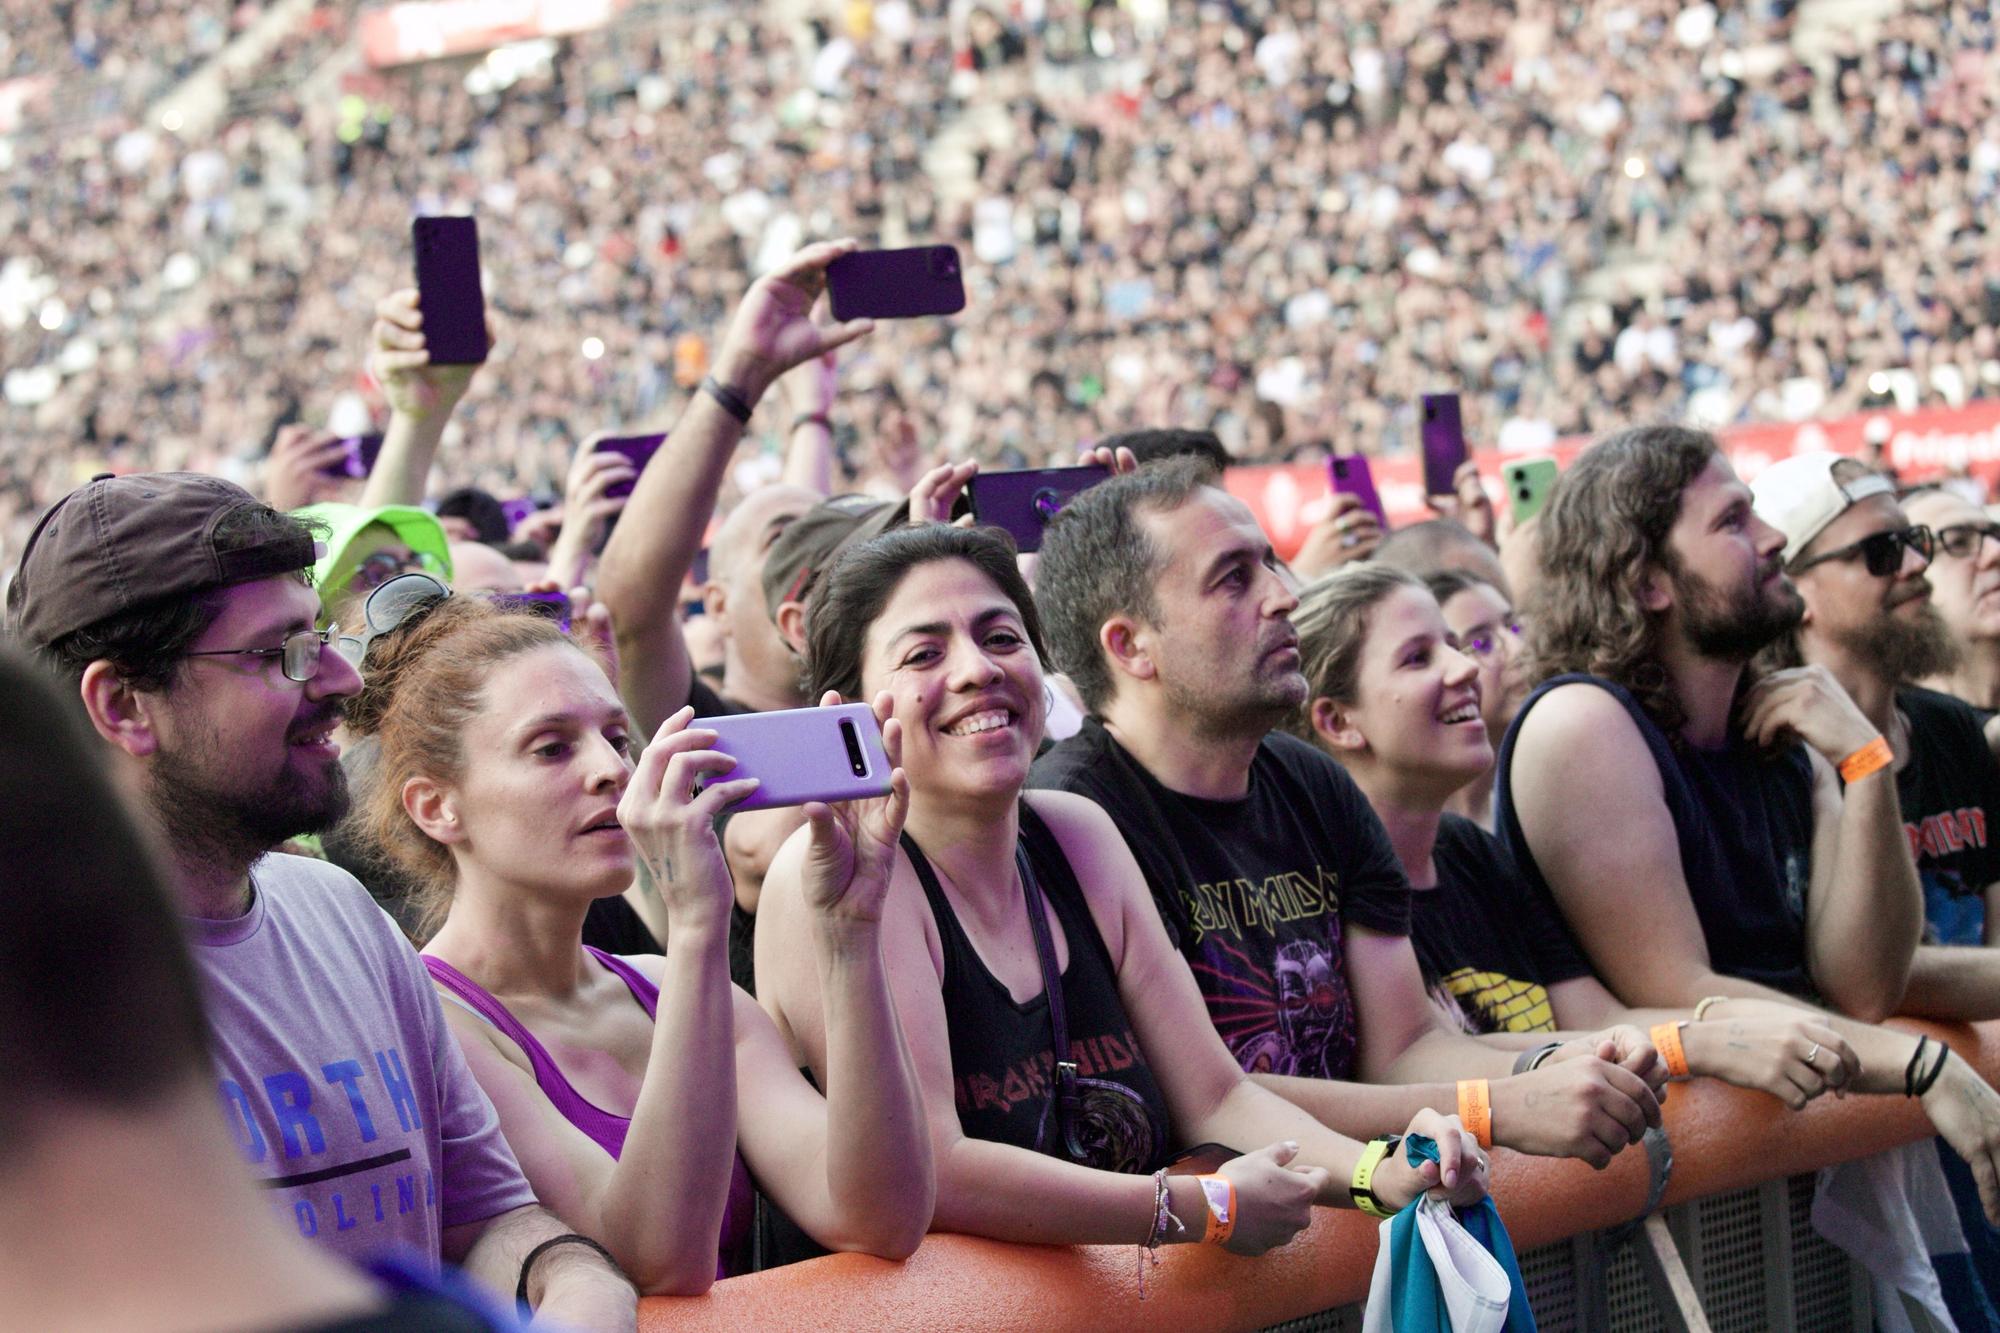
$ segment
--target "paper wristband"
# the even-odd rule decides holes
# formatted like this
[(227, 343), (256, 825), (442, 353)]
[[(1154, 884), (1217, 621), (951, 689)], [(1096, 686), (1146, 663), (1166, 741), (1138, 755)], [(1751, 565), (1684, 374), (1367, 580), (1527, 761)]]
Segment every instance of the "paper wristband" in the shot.
[(1487, 1149), (1492, 1148), (1492, 1123), (1489, 1081), (1484, 1079), (1460, 1081), (1457, 1085), (1457, 1103), (1458, 1113), (1464, 1128), (1474, 1136), (1481, 1147)]
[(1372, 1191), (1372, 1178), (1381, 1163), (1398, 1142), (1393, 1138), (1379, 1138), (1366, 1144), (1356, 1165), (1349, 1190), (1350, 1196), (1357, 1209), (1373, 1217), (1384, 1219), (1394, 1216), (1394, 1212), (1381, 1204)]
[(1687, 1078), (1690, 1072), (1683, 1045), (1680, 1030), (1686, 1025), (1687, 1020), (1657, 1024), (1649, 1031), (1651, 1040), (1664, 1059), (1671, 1077)]
[(1893, 761), (1893, 753), (1886, 739), (1878, 735), (1873, 741), (1843, 759), (1838, 766), (1838, 771), (1844, 783), (1852, 784), (1891, 765)]
[(1207, 1221), (1203, 1237), (1203, 1244), (1224, 1245), (1231, 1238), (1236, 1220), (1236, 1192), (1232, 1182), (1220, 1174), (1207, 1174), (1197, 1177), (1207, 1206)]

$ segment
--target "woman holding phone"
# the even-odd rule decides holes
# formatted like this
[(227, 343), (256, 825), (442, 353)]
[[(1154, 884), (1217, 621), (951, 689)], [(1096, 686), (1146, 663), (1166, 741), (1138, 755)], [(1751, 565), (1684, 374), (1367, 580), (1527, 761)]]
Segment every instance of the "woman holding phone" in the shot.
[[(429, 965), (452, 1029), (540, 1200), (579, 1231), (602, 1242), (644, 1292), (687, 1294), (747, 1268), (753, 1180), (820, 1245), (901, 1258), (915, 1249), (931, 1217), (934, 1176), (912, 1068), (889, 998), (879, 940), (888, 864), (908, 801), (899, 770), (885, 798), (806, 808), (801, 889), (809, 919), (798, 945), (827, 984), (829, 1037), (824, 1099), (802, 1076), (766, 1015), (729, 981), (726, 946), (732, 890), (713, 824), (719, 812), (755, 789), (684, 708), (669, 718), (635, 766), (629, 717), (599, 663), (543, 615), (448, 591), (420, 574), (382, 586), (365, 605), (364, 689), (349, 708), (349, 726), (380, 744), (376, 770), (361, 798), (365, 827), (423, 893)], [(580, 933), (591, 902), (626, 890), (640, 864), (669, 924), (667, 956), (618, 957), (583, 947)], [(883, 743), (893, 766), (900, 730), (889, 721)]]
[[(845, 554), (815, 589), (807, 622), (811, 689), (866, 700), (900, 728), (910, 807), (883, 901), (883, 955), (924, 1095), (938, 1170), (937, 1228), (1026, 1242), (1157, 1244), (1211, 1239), (1238, 1253), (1258, 1253), (1287, 1240), (1308, 1222), (1312, 1203), (1353, 1206), (1357, 1166), (1369, 1205), (1395, 1209), (1440, 1183), (1460, 1203), (1484, 1197), (1487, 1163), (1453, 1118), (1423, 1111), (1408, 1128), (1437, 1140), (1442, 1160), (1413, 1169), (1401, 1153), (1347, 1139), (1248, 1080), (1213, 1029), (1192, 978), (1169, 942), (1137, 865), (1108, 815), (1073, 794), (1023, 791), (1048, 708), (1039, 620), (1004, 533), (931, 524), (875, 537)], [(781, 849), (766, 881), (756, 952), (760, 998), (816, 1075), (832, 1071), (833, 997), (809, 956), (820, 852), (803, 832)], [(1221, 1144), (1251, 1149), (1196, 1179), (1163, 1171), (1179, 1150)]]

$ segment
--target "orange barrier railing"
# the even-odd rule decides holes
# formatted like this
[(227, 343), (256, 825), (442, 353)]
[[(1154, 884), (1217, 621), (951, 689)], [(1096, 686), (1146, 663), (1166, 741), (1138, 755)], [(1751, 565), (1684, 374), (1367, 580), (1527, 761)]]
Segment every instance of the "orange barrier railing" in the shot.
[[(1141, 1305), (1135, 1247), (1013, 1245), (960, 1235), (935, 1234), (903, 1265), (859, 1255), (840, 1255), (720, 1282), (704, 1297), (642, 1300), (640, 1330), (798, 1328), (824, 1333), (853, 1329), (1099, 1330), (1144, 1325), (1178, 1329), (1254, 1329), (1364, 1300), (1374, 1260), (1378, 1223), (1355, 1212), (1319, 1210), (1311, 1229), (1280, 1250), (1252, 1260), (1192, 1245), (1166, 1249), (1146, 1277), (1146, 1301)], [(1930, 1135), (1920, 1106), (1899, 1096), (1825, 1097), (1794, 1113), (1769, 1096), (1703, 1079), (1673, 1087), (1664, 1111), (1675, 1160), (1664, 1203), (1725, 1193), (1880, 1152)], [(1581, 1163), (1495, 1152), (1493, 1192), (1517, 1248), (1524, 1249), (1634, 1221), (1645, 1207), (1650, 1179), (1646, 1152), (1634, 1147), (1600, 1173)], [(2000, 1022), (1957, 1027), (1897, 1020), (1896, 1025), (1942, 1037), (1992, 1081), (2000, 1074)]]

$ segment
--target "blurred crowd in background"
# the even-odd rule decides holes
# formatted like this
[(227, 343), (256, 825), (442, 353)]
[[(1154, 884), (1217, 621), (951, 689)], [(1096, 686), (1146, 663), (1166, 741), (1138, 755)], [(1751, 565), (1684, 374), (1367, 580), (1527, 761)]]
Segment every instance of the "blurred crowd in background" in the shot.
[[(594, 430), (665, 426), (703, 372), (713, 331), (751, 274), (812, 238), (960, 245), (971, 301), (963, 317), (887, 329), (844, 374), (835, 437), (848, 482), (896, 493), (940, 454), (1020, 467), (1067, 459), (1089, 438), (1142, 423), (1210, 428), (1244, 462), (1411, 448), (1418, 393), (1459, 389), (1475, 439), (1521, 450), (1637, 420), (1795, 420), (1878, 404), (1953, 404), (2000, 389), (2000, 250), (1989, 233), (2000, 176), (2000, 86), (1989, 7), (1973, 3), (1867, 5), (1869, 25), (1787, 3), (1366, 3), (1025, 0), (985, 8), (918, 2), (623, 7), (603, 30), (467, 58), (370, 72), (357, 54), (354, 6), (129, 0), (37, 5), (8, 0), (0, 76), (23, 90), (0, 137), (1, 558), (14, 558), (31, 517), (93, 470), (194, 467), (252, 482), (281, 425), (359, 433), (385, 410), (362, 365), (374, 302), (409, 279), (408, 216), (466, 210), (479, 215), (497, 348), (441, 458), (440, 484), (474, 483), (504, 497), (556, 491), (577, 441)], [(190, 134), (160, 94), (259, 23), (280, 31), (256, 65), (233, 72), (214, 128)], [(747, 445), (736, 488), (777, 475), (775, 433)]]

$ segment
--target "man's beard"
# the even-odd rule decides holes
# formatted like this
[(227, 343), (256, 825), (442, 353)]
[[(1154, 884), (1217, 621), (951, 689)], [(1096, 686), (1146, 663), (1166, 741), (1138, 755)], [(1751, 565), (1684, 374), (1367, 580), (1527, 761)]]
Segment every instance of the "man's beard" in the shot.
[(293, 836), (322, 833), (337, 824), (349, 809), (349, 795), (345, 769), (335, 761), (323, 779), (298, 781), (288, 764), (275, 779), (260, 783), (250, 781), (210, 744), (200, 744), (191, 749), (163, 750), (155, 759), (148, 781), (148, 795), (171, 854), (181, 860), (222, 867), (247, 866)]
[(1888, 611), (1864, 625), (1831, 635), (1836, 644), (1882, 679), (1899, 683), (1945, 675), (1956, 668), (1962, 652), (1936, 607), (1925, 603), (1914, 620), (1907, 621)]
[(1165, 681), (1167, 699), (1186, 730), (1208, 739), (1225, 740), (1264, 735), (1302, 706), (1307, 690), (1303, 676), (1295, 670), (1281, 675), (1259, 675), (1249, 685), (1227, 696), (1218, 690), (1170, 678)]
[(1681, 608), (1684, 629), (1692, 646), (1704, 657), (1716, 661), (1748, 663), (1761, 650), (1800, 624), (1804, 613), (1804, 601), (1788, 581), (1783, 582), (1780, 595), (1766, 596), (1763, 581), (1727, 594), (1697, 575), (1679, 570), (1672, 577), (1677, 602)]

